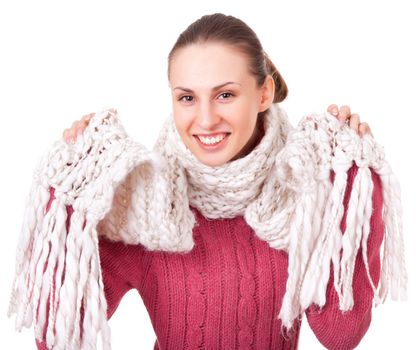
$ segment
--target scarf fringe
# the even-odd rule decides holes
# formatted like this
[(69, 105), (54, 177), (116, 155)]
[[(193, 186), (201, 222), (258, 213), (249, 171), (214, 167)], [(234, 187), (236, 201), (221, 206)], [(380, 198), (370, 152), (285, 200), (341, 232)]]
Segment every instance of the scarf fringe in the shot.
[[(402, 213), (399, 184), (384, 157), (383, 149), (368, 135), (361, 138), (353, 131), (348, 128), (340, 128), (336, 119), (329, 115), (309, 115), (302, 120), (299, 126), (289, 138), (287, 147), (280, 155), (277, 163), (279, 176), (281, 183), (292, 190), (297, 198), (296, 207), (289, 225), (291, 229), (288, 250), (288, 279), (281, 309), (278, 316), (282, 321), (282, 327), (290, 329), (293, 325), (294, 320), (313, 304), (323, 307), (326, 302), (326, 293), (330, 272), (330, 261), (333, 265), (334, 277), (334, 286), (339, 298), (339, 308), (343, 311), (351, 310), (354, 304), (352, 285), (356, 257), (360, 247), (369, 282), (374, 294), (375, 305), (383, 303), (390, 290), (393, 300), (407, 300), (407, 274), (405, 266), (404, 247), (402, 232)], [(385, 224), (385, 238), (383, 259), (380, 283), (377, 289), (370, 274), (367, 256), (367, 242), (370, 232), (370, 220), (372, 213), (373, 180), (370, 168), (380, 176), (383, 189), (383, 217)], [(322, 138), (325, 134), (329, 137), (324, 144), (331, 144), (331, 170), (334, 174), (332, 184), (324, 168), (318, 168), (311, 172), (299, 159), (310, 152), (311, 144), (298, 141), (306, 139), (322, 144)], [(344, 235), (341, 231), (341, 221), (344, 215), (344, 198), (348, 177), (347, 173), (354, 163), (359, 167), (354, 179), (349, 200)], [(315, 164), (326, 164), (320, 158)], [(329, 153), (324, 151), (321, 158), (325, 158)], [(311, 177), (305, 180), (305, 173)], [(320, 146), (312, 143), (315, 148)]]
[(383, 186), (383, 196), (385, 204), (383, 211), (383, 216), (385, 221), (386, 233), (386, 238), (384, 248), (383, 261), (383, 265), (386, 265), (386, 269), (383, 269), (381, 276), (379, 298), (377, 305), (384, 302), (390, 289), (392, 300), (407, 300), (407, 274), (405, 268), (405, 254), (402, 230), (403, 230), (402, 219), (401, 192), (400, 186), (389, 165), (385, 163), (378, 166), (377, 171), (381, 178)]
[[(16, 313), (16, 329), (20, 331), (24, 327), (30, 327), (33, 321), (36, 339), (42, 340), (44, 327), (48, 321), (46, 332), (46, 343), (49, 349), (95, 349), (96, 336), (100, 331), (104, 349), (110, 349), (110, 330), (106, 320), (106, 305), (99, 261), (97, 233), (94, 225), (85, 221), (85, 216), (75, 210), (70, 217), (69, 230), (66, 229), (67, 216), (67, 207), (64, 200), (58, 197), (52, 200), (49, 210), (45, 213), (51, 193), (44, 187), (35, 183), (28, 197), (33, 198), (26, 207), (16, 264), (16, 276), (14, 281), (8, 314)], [(81, 303), (84, 310), (84, 320), (81, 325)], [(81, 326), (83, 334), (82, 342), (80, 336)]]

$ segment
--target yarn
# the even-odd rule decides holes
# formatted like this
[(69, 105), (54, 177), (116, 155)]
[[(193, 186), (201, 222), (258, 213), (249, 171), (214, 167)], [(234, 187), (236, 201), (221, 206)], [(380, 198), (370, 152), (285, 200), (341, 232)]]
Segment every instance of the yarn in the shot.
[[(42, 333), (47, 321), (46, 342), (50, 349), (96, 349), (97, 338), (100, 334), (104, 349), (111, 349), (110, 332), (106, 316), (106, 302), (99, 260), (98, 235), (130, 244), (142, 244), (146, 249), (186, 253), (193, 249), (192, 230), (196, 221), (190, 206), (197, 207), (204, 216), (211, 219), (228, 218), (242, 215), (258, 237), (275, 249), (282, 249), (288, 253), (288, 276), (285, 293), (279, 315), (283, 327), (291, 328), (294, 321), (313, 303), (324, 307), (331, 262), (334, 268), (334, 285), (339, 297), (339, 309), (346, 311), (353, 308), (352, 281), (355, 261), (360, 246), (376, 305), (383, 303), (390, 291), (393, 299), (406, 299), (407, 274), (405, 268), (400, 187), (384, 155), (383, 148), (369, 135), (360, 137), (346, 125), (341, 127), (337, 119), (328, 113), (306, 115), (295, 129), (291, 126), (284, 110), (274, 103), (263, 117), (265, 133), (258, 145), (246, 156), (215, 167), (208, 166), (199, 161), (183, 143), (175, 127), (172, 114), (165, 120), (152, 152), (126, 134), (116, 109), (105, 109), (95, 114), (84, 132), (72, 146), (59, 139), (38, 162), (27, 200), (16, 257), (16, 273), (9, 306), (9, 315), (16, 313), (16, 330), (34, 325), (36, 337), (42, 340)], [(377, 289), (370, 276), (366, 252), (372, 206), (372, 182), (370, 168), (380, 175), (383, 188), (385, 238), (380, 285)], [(359, 168), (352, 188), (344, 236), (340, 229), (348, 170), (355, 162)], [(73, 211), (68, 227), (66, 223), (68, 210)], [(81, 323), (81, 307), (85, 312)]]

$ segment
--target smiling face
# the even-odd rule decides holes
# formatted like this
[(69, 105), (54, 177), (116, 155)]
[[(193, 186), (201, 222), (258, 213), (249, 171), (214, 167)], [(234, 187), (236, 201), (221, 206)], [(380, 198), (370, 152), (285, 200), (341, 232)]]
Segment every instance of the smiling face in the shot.
[(244, 156), (250, 152), (261, 139), (262, 133), (256, 125), (258, 113), (267, 109), (272, 104), (274, 93), (274, 83), (272, 77), (268, 75), (262, 87), (257, 86), (255, 78), (249, 71), (247, 56), (227, 45), (220, 43), (206, 43), (189, 45), (178, 50), (171, 61), (169, 81), (172, 93), (173, 115), (176, 127), (184, 143), (201, 163), (211, 166), (217, 166)]

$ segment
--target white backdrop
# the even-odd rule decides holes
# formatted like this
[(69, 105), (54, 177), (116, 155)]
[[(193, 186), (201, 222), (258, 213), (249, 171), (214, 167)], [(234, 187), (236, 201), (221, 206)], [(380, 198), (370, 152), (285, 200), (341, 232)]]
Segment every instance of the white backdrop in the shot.
[[(1, 127), (0, 148), (1, 155), (0, 207), (3, 241), (0, 248), (2, 287), (0, 291), (0, 323), (2, 348), (35, 349), (33, 329), (19, 333), (14, 331), (14, 318), (8, 319), (6, 314), (14, 270), (15, 249), (20, 231), (25, 200), (37, 160), (74, 120), (86, 114), (108, 106), (116, 107), (129, 134), (148, 147), (152, 147), (162, 122), (171, 109), (167, 77), (167, 55), (181, 31), (202, 15), (217, 12), (233, 15), (242, 19), (256, 31), (265, 49), (288, 83), (289, 97), (282, 105), (295, 125), (304, 114), (312, 111), (323, 112), (330, 103), (347, 104), (370, 124), (375, 137), (385, 148), (387, 156), (402, 186), (406, 251), (409, 279), (409, 302), (396, 302), (388, 299), (385, 304), (374, 309), (372, 325), (357, 349), (416, 349), (414, 337), (415, 291), (415, 238), (412, 217), (415, 209), (414, 160), (416, 118), (414, 108), (416, 73), (414, 48), (416, 25), (409, 1), (263, 1), (259, 0), (245, 4), (241, 1), (211, 1), (203, 3), (178, 0), (164, 3), (159, 1), (60, 1), (38, 1), (0, 3), (0, 81)], [(114, 349), (152, 349), (155, 336), (140, 296), (135, 292), (129, 292), (110, 321)], [(305, 318), (302, 329), (299, 349), (323, 349), (309, 328)]]

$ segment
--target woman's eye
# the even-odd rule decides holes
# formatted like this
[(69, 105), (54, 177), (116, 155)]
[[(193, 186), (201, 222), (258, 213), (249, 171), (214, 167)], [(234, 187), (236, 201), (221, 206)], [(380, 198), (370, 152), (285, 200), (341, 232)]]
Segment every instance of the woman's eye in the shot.
[(225, 92), (225, 93), (220, 94), (220, 96), (228, 95), (229, 97), (232, 96), (233, 96), (233, 94), (229, 92)]
[(179, 101), (183, 101), (183, 99), (186, 98), (190, 98), (185, 100), (184, 101), (187, 102), (191, 102), (193, 98), (192, 96), (187, 95), (185, 96), (181, 96), (183, 97), (179, 98)]

